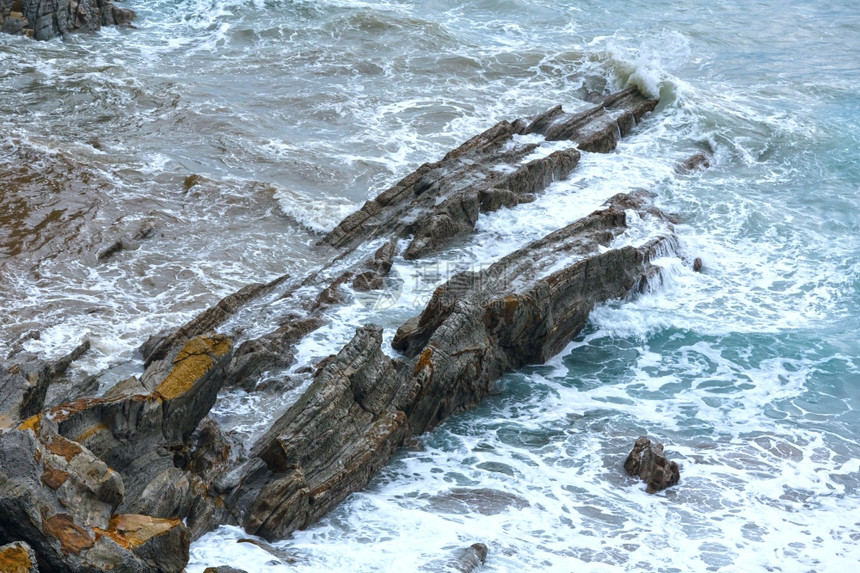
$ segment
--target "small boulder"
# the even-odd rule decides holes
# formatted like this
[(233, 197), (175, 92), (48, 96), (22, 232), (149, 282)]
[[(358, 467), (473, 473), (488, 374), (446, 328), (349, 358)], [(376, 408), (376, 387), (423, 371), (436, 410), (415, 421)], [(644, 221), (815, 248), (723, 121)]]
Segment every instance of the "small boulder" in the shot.
[(675, 462), (669, 461), (664, 454), (662, 444), (656, 443), (652, 444), (651, 440), (645, 437), (639, 437), (624, 464), (625, 471), (630, 475), (639, 477), (647, 484), (646, 493), (655, 493), (678, 483), (680, 478), (679, 465)]

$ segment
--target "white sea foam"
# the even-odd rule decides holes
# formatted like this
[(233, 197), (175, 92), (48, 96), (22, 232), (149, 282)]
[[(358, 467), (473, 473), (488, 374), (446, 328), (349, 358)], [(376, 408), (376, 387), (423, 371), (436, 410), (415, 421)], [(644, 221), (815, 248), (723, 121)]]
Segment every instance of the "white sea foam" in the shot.
[[(179, 325), (239, 286), (292, 272), (296, 277), (321, 264), (309, 247), (346, 214), (414, 168), (501, 120), (538, 113), (560, 102), (572, 110), (585, 92), (636, 85), (661, 99), (660, 107), (610, 154), (585, 154), (570, 180), (554, 183), (532, 203), (480, 216), (476, 234), (427, 264), (395, 260), (400, 282), (381, 305), (356, 292), (325, 328), (298, 346), (299, 364), (313, 363), (341, 347), (364, 322), (383, 323), (386, 352), (395, 327), (422, 309), (434, 287), (457, 270), (481, 267), (595, 209), (614, 194), (642, 187), (656, 192), (658, 205), (683, 217), (676, 229), (685, 255), (704, 259), (701, 274), (675, 258), (660, 259), (662, 281), (642, 297), (598, 306), (585, 333), (549, 363), (506, 378), (502, 395), (427, 436), (424, 452), (403, 452), (365, 491), (355, 494), (323, 521), (284, 543), (301, 556), (298, 571), (414, 570), (476, 540), (491, 546), (486, 571), (650, 570), (850, 570), (857, 562), (859, 451), (856, 436), (858, 232), (851, 214), (858, 190), (848, 165), (856, 153), (858, 120), (851, 115), (857, 58), (843, 59), (856, 34), (856, 20), (838, 6), (822, 28), (821, 7), (781, 7), (779, 15), (753, 5), (585, 9), (565, 2), (426, 3), (341, 1), (285, 2), (136, 2), (137, 29), (111, 29), (58, 42), (35, 43), (2, 35), (0, 82), (0, 159), (74, 180), (60, 191), (82, 203), (80, 235), (2, 262), (0, 358), (29, 330), (41, 329), (41, 338), (24, 342), (25, 349), (55, 358), (89, 337), (94, 347), (79, 363), (78, 374), (102, 372), (105, 385), (139, 367), (134, 349), (152, 333)], [(683, 468), (680, 486), (650, 497), (617, 466), (640, 432), (662, 439)], [(282, 570), (264, 550), (234, 541), (245, 534), (226, 526), (194, 543), (189, 572), (228, 562), (250, 571)], [(301, 392), (302, 386), (275, 400), (227, 391), (213, 414), (235, 421), (249, 442)], [(159, 236), (97, 264), (99, 249), (153, 219)], [(677, 175), (673, 165), (698, 151), (710, 153), (711, 170)], [(632, 226), (615, 244), (634, 244), (658, 230), (631, 217)], [(190, 173), (204, 174), (206, 182), (184, 193), (181, 182)], [(261, 318), (243, 336), (258, 335), (274, 326)], [(767, 46), (752, 41), (749, 29), (768, 34)], [(812, 38), (834, 38), (829, 46), (805, 43)], [(78, 180), (67, 160), (84, 164)], [(780, 59), (773, 51), (797, 41)]]

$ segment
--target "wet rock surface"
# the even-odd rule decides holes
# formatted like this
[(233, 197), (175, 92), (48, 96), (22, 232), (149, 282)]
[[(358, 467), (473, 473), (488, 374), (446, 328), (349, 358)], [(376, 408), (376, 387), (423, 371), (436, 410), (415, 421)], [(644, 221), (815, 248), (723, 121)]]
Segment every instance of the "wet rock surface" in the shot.
[(446, 571), (462, 573), (473, 573), (480, 570), (486, 561), (488, 554), (488, 547), (482, 543), (475, 543), (468, 547), (453, 552), (451, 556), (446, 559), (442, 559), (431, 562), (421, 568), (422, 571)]
[[(483, 270), (461, 272), (440, 283), (425, 308), (401, 324), (387, 350), (382, 326), (365, 323), (342, 348), (331, 348), (329, 357), (303, 355), (297, 347), (328, 323), (343, 304), (381, 295), (391, 282), (392, 266), (426, 256), (471, 233), (482, 213), (527, 202), (575, 169), (583, 152), (606, 153), (658, 103), (630, 89), (600, 98), (597, 106), (572, 114), (557, 107), (532, 118), (502, 122), (463, 144), (438, 162), (422, 166), (343, 221), (316, 246), (332, 261), (306, 277), (283, 277), (246, 286), (174, 331), (155, 335), (140, 348), (145, 371), (120, 382), (97, 397), (88, 396), (44, 408), (44, 390), (63, 363), (29, 367), (14, 365), (0, 370), (0, 457), (0, 509), (22, 518), (0, 524), (0, 543), (27, 541), (46, 571), (83, 571), (108, 565), (131, 571), (180, 571), (187, 560), (190, 540), (220, 524), (239, 524), (250, 534), (273, 540), (313, 523), (351, 493), (364, 487), (396, 450), (449, 417), (479, 404), (502, 374), (523, 365), (546, 362), (581, 331), (594, 304), (633, 295), (661, 278), (654, 259), (677, 253), (671, 218), (655, 207), (648, 192), (619, 193), (598, 210), (502, 258)], [(286, 392), (302, 386), (297, 398), (251, 442), (238, 441), (209, 414), (222, 392)], [(522, 507), (524, 501), (499, 492), (457, 490), (440, 503), (475, 505), (487, 513)], [(477, 543), (443, 566), (459, 571), (474, 571), (486, 559), (486, 546)], [(635, 244), (622, 240), (633, 221), (650, 221), (665, 231)], [(535, 153), (545, 141), (566, 142), (545, 153)], [(649, 479), (661, 481), (653, 467)]]
[(678, 464), (668, 460), (664, 453), (662, 444), (656, 443), (645, 437), (640, 437), (636, 441), (624, 464), (625, 471), (631, 476), (637, 476), (646, 483), (646, 492), (655, 493), (678, 483), (680, 479), (680, 473)]
[(0, 29), (6, 33), (29, 36), (41, 41), (76, 32), (94, 32), (107, 25), (130, 25), (136, 16), (133, 10), (119, 7), (109, 0), (0, 0)]

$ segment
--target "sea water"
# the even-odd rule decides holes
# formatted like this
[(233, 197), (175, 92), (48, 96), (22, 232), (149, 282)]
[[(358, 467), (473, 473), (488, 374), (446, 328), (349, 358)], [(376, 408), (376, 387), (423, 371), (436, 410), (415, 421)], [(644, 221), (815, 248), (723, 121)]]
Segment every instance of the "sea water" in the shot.
[[(87, 338), (94, 344), (72, 375), (98, 374), (102, 389), (142, 367), (135, 349), (151, 334), (177, 326), (244, 284), (308, 272), (322, 264), (312, 245), (344, 216), (406, 174), (500, 120), (533, 115), (561, 102), (568, 110), (585, 109), (585, 94), (634, 85), (662, 102), (612, 154), (586, 154), (569, 180), (554, 183), (536, 202), (481, 216), (474, 237), (431, 258), (437, 282), (460, 268), (479, 268), (593, 210), (613, 194), (643, 188), (655, 192), (657, 205), (681, 218), (675, 229), (685, 257), (702, 257), (704, 268), (696, 274), (676, 256), (662, 259), (662, 282), (640, 297), (595, 308), (585, 331), (549, 363), (524, 368), (502, 378), (493, 397), (420, 438), (424, 448), (400, 451), (373, 481), (312, 527), (276, 544), (298, 556), (290, 567), (256, 545), (235, 542), (247, 533), (223, 526), (192, 544), (189, 573), (222, 563), (252, 571), (418, 571), (477, 541), (489, 546), (485, 571), (847, 571), (860, 562), (860, 218), (860, 8), (853, 2), (648, 2), (344, 0), (290, 1), (126, 0), (138, 14), (135, 29), (114, 28), (42, 43), (0, 34), (0, 357), (19, 347), (54, 358)], [(308, 360), (334, 351), (365, 321), (383, 323), (388, 341), (398, 323), (419, 311), (433, 285), (424, 268), (397, 259), (398, 285), (390, 305), (369, 305), (358, 299), (298, 349)], [(653, 496), (620, 469), (624, 458), (639, 434), (660, 441), (681, 468), (681, 484)], [(251, 441), (292, 398), (265, 404), (247, 395), (226, 392), (212, 414)], [(675, 164), (699, 151), (711, 155), (710, 170), (678, 174)], [(644, 221), (618, 240), (634, 242), (653, 232)], [(97, 258), (120, 236), (129, 248), (106, 259)]]

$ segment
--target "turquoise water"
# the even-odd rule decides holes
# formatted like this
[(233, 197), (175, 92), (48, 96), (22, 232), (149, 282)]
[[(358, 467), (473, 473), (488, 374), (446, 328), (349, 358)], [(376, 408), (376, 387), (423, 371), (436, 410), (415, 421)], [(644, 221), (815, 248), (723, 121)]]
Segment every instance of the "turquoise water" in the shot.
[[(486, 571), (846, 571), (860, 562), (860, 232), (856, 206), (860, 197), (860, 8), (848, 1), (817, 5), (803, 2), (433, 2), (328, 0), (317, 2), (128, 1), (139, 14), (138, 28), (39, 44), (0, 36), (0, 310), (0, 355), (34, 327), (43, 333), (26, 348), (57, 356), (88, 336), (95, 343), (79, 370), (102, 376), (103, 386), (138, 367), (133, 349), (155, 330), (177, 325), (246, 282), (312, 269), (318, 262), (310, 245), (344, 215), (416, 167), (498, 121), (536, 113), (558, 103), (577, 110), (587, 92), (636, 84), (662, 102), (611, 155), (586, 155), (570, 181), (558, 183), (535, 203), (483, 217), (471, 242), (440, 255), (438, 261), (484, 264), (592, 209), (614, 193), (644, 186), (657, 194), (657, 205), (682, 217), (675, 229), (686, 255), (704, 259), (703, 273), (694, 273), (675, 258), (664, 259), (663, 284), (641, 297), (596, 308), (587, 330), (553, 361), (508, 375), (486, 403), (423, 437), (423, 451), (401, 451), (379, 477), (315, 526), (281, 543), (300, 556), (298, 571), (410, 571), (478, 540), (490, 546)], [(653, 497), (619, 468), (640, 433), (658, 439), (681, 465), (682, 483)], [(242, 533), (226, 526), (194, 544), (189, 572), (224, 563), (252, 570), (291, 571), (254, 546), (233, 543)], [(402, 309), (377, 317), (352, 308), (303, 352), (327, 354), (364, 319), (396, 324)], [(156, 237), (99, 265), (95, 255), (119, 234), (134, 234), (144, 223), (156, 226)], [(713, 153), (712, 169), (682, 176), (673, 165), (699, 150)], [(219, 405), (224, 420), (246, 402), (234, 396)], [(181, 183), (192, 172), (205, 182), (186, 193)], [(400, 302), (420, 305), (422, 294), (408, 289)]]

